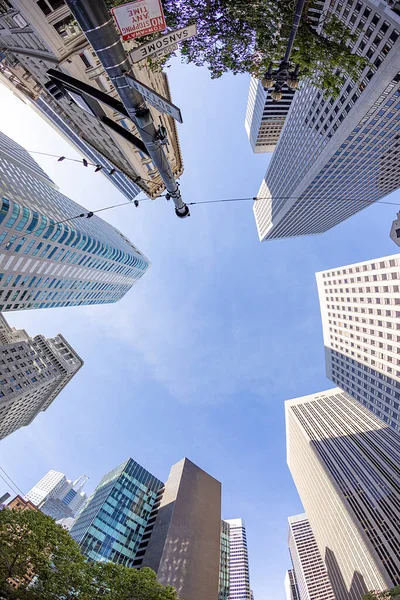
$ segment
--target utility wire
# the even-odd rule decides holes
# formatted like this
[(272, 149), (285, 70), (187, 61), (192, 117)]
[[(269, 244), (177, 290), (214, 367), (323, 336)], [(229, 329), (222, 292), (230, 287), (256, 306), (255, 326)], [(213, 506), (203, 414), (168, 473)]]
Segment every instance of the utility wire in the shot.
[[(269, 200), (273, 199), (270, 197), (246, 197), (244, 198), (238, 198), (224, 199), (210, 200), (187, 203), (187, 205), (195, 205), (208, 204), (230, 202), (250, 201)], [(400, 206), (400, 203), (386, 201), (380, 200), (371, 203), (369, 200), (365, 200), (352, 198), (339, 198), (335, 201), (339, 202), (342, 201), (362, 202), (363, 203), (367, 202), (371, 205), (372, 204), (383, 204), (396, 206)], [(323, 197), (303, 197), (305, 198), (294, 196), (274, 196), (274, 200), (289, 200), (294, 199), (322, 201), (328, 199)]]
[[(20, 492), (23, 496), (25, 495), (23, 491), (19, 487), (11, 478), (1, 466), (0, 467), (0, 468), (9, 480), (13, 485), (14, 486), (13, 491), (17, 493), (17, 496)], [(7, 482), (5, 478), (0, 474), (0, 476), (5, 482), (8, 486), (12, 487), (9, 482)], [(19, 492), (18, 492), (15, 490), (19, 490)]]
[[(141, 198), (143, 199), (116, 204), (101, 208), (93, 211), (89, 211), (55, 222), (54, 225), (62, 224), (80, 218), (90, 218), (97, 213), (128, 205), (133, 205), (137, 207), (140, 203), (147, 201), (151, 201), (150, 198)], [(255, 201), (272, 199), (269, 197), (245, 197), (243, 198), (234, 198), (211, 200), (187, 203), (188, 206), (206, 204), (235, 202), (248, 201)], [(380, 200), (370, 204), (384, 204), (399, 207), (400, 203), (390, 202)], [(349, 202), (349, 201), (365, 203), (370, 201), (351, 198), (342, 198), (337, 200)], [(299, 199), (299, 197), (291, 196), (275, 196), (274, 199), (281, 200)], [(315, 200), (317, 201), (326, 200), (326, 198), (319, 197), (303, 198), (306, 200)], [(0, 248), (4, 246), (6, 250), (11, 241), (0, 243)], [(13, 243), (19, 239), (27, 236), (27, 233), (17, 236), (13, 241)], [(165, 197), (169, 194), (162, 194), (158, 198)]]
[[(123, 172), (116, 168), (117, 167), (112, 166), (111, 170), (107, 167), (98, 163), (93, 163), (84, 158), (82, 159), (76, 159), (55, 154), (46, 153), (37, 151), (31, 151), (27, 151), (31, 154), (36, 154), (56, 158), (58, 159), (58, 162), (62, 162), (65, 160), (76, 162), (86, 167), (91, 166), (96, 167), (97, 171), (106, 171), (109, 175), (113, 175), (116, 172), (126, 176)], [(146, 179), (139, 175), (137, 181), (132, 180), (134, 183), (138, 183), (140, 181), (147, 183), (155, 183), (150, 179)]]

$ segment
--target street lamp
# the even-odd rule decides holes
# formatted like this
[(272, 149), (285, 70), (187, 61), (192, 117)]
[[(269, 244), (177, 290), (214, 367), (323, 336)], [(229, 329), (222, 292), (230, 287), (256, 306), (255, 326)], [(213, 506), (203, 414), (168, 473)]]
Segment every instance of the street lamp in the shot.
[(269, 93), (274, 101), (278, 101), (282, 99), (282, 90), (284, 85), (293, 90), (297, 90), (299, 83), (299, 65), (297, 65), (293, 71), (289, 71), (290, 66), (289, 63), (282, 61), (278, 68), (274, 71), (272, 71), (272, 65), (270, 65), (261, 82), (265, 90), (275, 88)]
[(289, 61), (297, 31), (300, 23), (302, 13), (305, 4), (305, 0), (297, 0), (294, 19), (285, 55), (277, 70), (273, 72), (271, 63), (261, 82), (265, 90), (269, 90), (273, 85), (275, 89), (270, 92), (273, 100), (278, 102), (282, 97), (282, 89), (285, 84), (291, 89), (294, 90), (298, 89), (299, 79), (298, 75), (299, 69), (299, 65), (296, 65), (294, 71), (290, 72), (290, 63)]

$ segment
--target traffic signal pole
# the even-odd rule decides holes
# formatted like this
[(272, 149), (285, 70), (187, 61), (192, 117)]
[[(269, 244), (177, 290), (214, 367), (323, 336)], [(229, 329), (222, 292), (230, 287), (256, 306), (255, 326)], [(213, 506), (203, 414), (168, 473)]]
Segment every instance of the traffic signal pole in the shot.
[(190, 216), (189, 208), (182, 200), (181, 193), (163, 148), (163, 140), (155, 126), (150, 112), (142, 95), (129, 85), (126, 75), (132, 75), (130, 62), (117, 32), (112, 18), (103, 0), (66, 0), (66, 2), (107, 73), (115, 88), (129, 116), (134, 123), (142, 139), (155, 166), (158, 170), (167, 190), (175, 205), (175, 212), (178, 217), (183, 218)]

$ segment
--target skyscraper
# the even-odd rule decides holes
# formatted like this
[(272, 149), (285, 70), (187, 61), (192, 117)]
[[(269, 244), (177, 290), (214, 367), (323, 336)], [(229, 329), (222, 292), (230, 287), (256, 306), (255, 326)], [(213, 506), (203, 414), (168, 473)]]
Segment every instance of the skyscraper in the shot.
[(382, 421), (340, 389), (334, 389), (285, 402), (288, 464), (307, 515), (321, 555), (325, 563), (336, 600), (359, 600), (368, 590), (388, 588), (400, 583), (400, 505), (399, 501), (400, 483), (400, 436)]
[[(152, 197), (159, 195), (165, 188), (160, 176), (150, 158), (98, 119), (85, 112), (68, 98), (54, 99), (44, 86), (48, 80), (47, 71), (51, 68), (57, 68), (69, 75), (112, 95), (115, 91), (112, 83), (64, 0), (40, 0), (32, 3), (21, 0), (6, 0), (0, 4), (0, 39), (2, 51), (0, 62), (0, 80), (17, 94), (30, 102), (33, 109), (43, 116), (87, 158), (101, 164), (100, 155), (108, 162), (103, 165), (111, 164), (122, 174), (109, 178), (120, 190), (125, 189), (129, 193), (140, 188)], [(148, 106), (156, 124), (162, 124), (168, 134), (168, 159), (175, 176), (179, 177), (184, 171), (178, 136), (174, 119), (157, 111), (154, 107)], [(162, 72), (153, 72), (143, 63), (133, 65), (134, 74), (139, 80), (170, 100), (171, 96), (167, 76)], [(136, 132), (134, 125), (120, 114), (93, 100), (91, 105), (99, 116), (118, 123), (128, 130)], [(135, 47), (136, 41), (124, 42), (127, 53)], [(108, 170), (102, 169), (105, 176)], [(53, 118), (54, 112), (59, 118)]]
[(26, 494), (25, 498), (35, 504), (41, 511), (57, 520), (66, 518), (75, 517), (87, 500), (87, 495), (82, 491), (85, 483), (88, 479), (85, 474), (74, 481), (67, 480), (66, 476), (62, 473), (51, 470)]
[(294, 571), (290, 569), (286, 573), (284, 581), (285, 592), (286, 596), (286, 600), (300, 600), (297, 584), (295, 578)]
[(10, 327), (4, 317), (0, 313), (0, 440), (20, 428), (29, 425), (41, 411), (45, 411), (77, 372), (83, 364), (82, 360), (60, 333), (54, 338), (46, 338), (40, 334), (32, 338), (23, 330), (18, 330)]
[(245, 123), (245, 128), (252, 148), (254, 153), (272, 152), (277, 144), (295, 92), (288, 88), (283, 90), (282, 99), (278, 102), (274, 102), (271, 97), (270, 92), (265, 91), (260, 81), (251, 76)]
[(220, 554), (221, 484), (186, 458), (172, 467), (168, 481), (164, 484), (133, 460), (129, 459), (121, 465), (106, 475), (99, 484), (71, 528), (70, 534), (80, 545), (83, 552), (89, 559), (116, 562), (132, 567), (149, 566), (156, 571), (158, 580), (163, 584), (175, 587), (179, 596), (188, 600), (203, 600), (207, 598), (218, 598)]
[(326, 360), (326, 376), (396, 430), (400, 430), (400, 255), (398, 254), (316, 273), (321, 312)]
[(82, 552), (91, 560), (100, 561), (112, 561), (132, 567), (135, 555), (157, 497), (157, 493), (163, 486), (162, 482), (152, 475), (132, 459), (129, 459), (105, 475), (89, 498), (85, 507), (74, 523), (70, 531), (72, 537), (80, 544)]
[(290, 584), (291, 594), (295, 597), (297, 592), (300, 600), (336, 600), (328, 577), (326, 568), (320, 553), (313, 533), (309, 522), (305, 514), (300, 514), (295, 516), (289, 517), (289, 528), (288, 545), (293, 567)]
[(230, 582), (230, 528), (229, 524), (225, 521), (221, 520), (221, 534), (220, 563), (219, 586), (218, 600), (229, 600)]
[(0, 225), (0, 311), (23, 309), (110, 303), (119, 300), (145, 272), (149, 266), (147, 258), (119, 231), (96, 216), (75, 218), (88, 211), (58, 191), (54, 183), (23, 148), (0, 132), (0, 189), (1, 194)]
[(225, 520), (229, 527), (230, 557), (230, 562), (229, 566), (230, 572), (229, 583), (229, 600), (251, 600), (251, 595), (249, 569), (249, 564), (245, 523), (243, 519), (237, 518), (238, 519)]
[(187, 600), (203, 600), (207, 598), (217, 598), (219, 581), (221, 509), (221, 483), (186, 458), (172, 467), (158, 506), (154, 507), (153, 517), (150, 518), (137, 554), (134, 566), (147, 566), (156, 571), (158, 580), (165, 585), (171, 585), (177, 590), (178, 596)]
[(396, 142), (400, 125), (400, 77), (398, 59), (400, 48), (400, 18), (384, 0), (326, 0), (322, 11), (323, 16), (336, 15), (358, 39), (350, 44), (353, 52), (366, 58), (367, 63), (356, 82), (345, 76), (338, 98), (324, 97), (322, 92), (306, 81), (296, 93), (282, 135), (257, 196), (266, 199), (255, 202), (254, 211), (260, 241), (273, 239), (322, 233), (396, 189), (400, 186), (399, 147)]

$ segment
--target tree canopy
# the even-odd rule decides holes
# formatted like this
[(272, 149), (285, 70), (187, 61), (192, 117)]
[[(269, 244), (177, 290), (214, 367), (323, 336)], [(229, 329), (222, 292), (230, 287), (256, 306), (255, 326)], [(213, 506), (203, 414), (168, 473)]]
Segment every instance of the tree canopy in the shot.
[(148, 568), (138, 570), (117, 564), (104, 562), (100, 563), (89, 562), (82, 554), (78, 545), (63, 528), (56, 524), (54, 520), (39, 511), (29, 510), (22, 511), (3, 509), (0, 513), (0, 597), (9, 600), (161, 600), (178, 600), (174, 588), (161, 585), (157, 580), (154, 571)]
[[(217, 78), (226, 72), (239, 73), (250, 73), (259, 78), (263, 76), (271, 62), (278, 65), (284, 56), (295, 12), (296, 0), (162, 0), (168, 29), (177, 29), (196, 22), (198, 35), (181, 43), (181, 53), (184, 60), (199, 66), (207, 66), (213, 78)], [(306, 0), (291, 59), (293, 63), (299, 65), (301, 79), (307, 77), (327, 93), (337, 94), (342, 84), (340, 75), (342, 71), (357, 79), (360, 68), (367, 63), (364, 59), (352, 53), (348, 45), (354, 38), (347, 27), (335, 16), (326, 14), (321, 17), (324, 21), (321, 33), (316, 30), (316, 22), (313, 16), (317, 0)], [(126, 0), (108, 0), (108, 5), (117, 5)], [(164, 58), (158, 65), (162, 65), (168, 59)], [(154, 68), (154, 63), (149, 59), (150, 66)], [(139, 38), (140, 43), (146, 38)]]
[(367, 593), (367, 594), (363, 596), (363, 600), (400, 600), (400, 585), (393, 587), (393, 588), (381, 591), (371, 591)]

